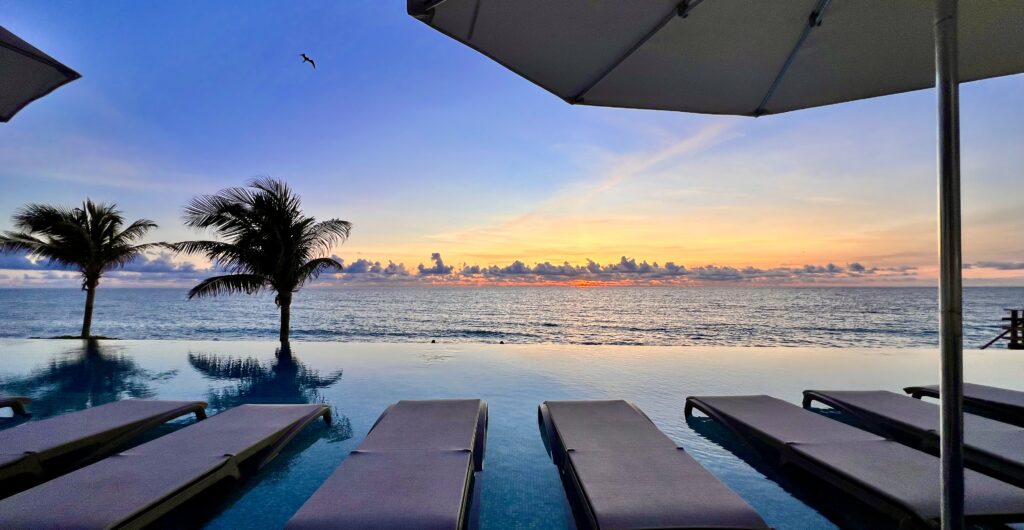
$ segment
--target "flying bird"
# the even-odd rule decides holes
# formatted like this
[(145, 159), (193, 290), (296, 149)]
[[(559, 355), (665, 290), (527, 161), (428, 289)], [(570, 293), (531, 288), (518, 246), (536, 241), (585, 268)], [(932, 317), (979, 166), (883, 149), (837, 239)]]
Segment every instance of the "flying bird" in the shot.
[(303, 60), (303, 63), (308, 62), (309, 62), (315, 71), (316, 66), (315, 62), (304, 53), (300, 53)]

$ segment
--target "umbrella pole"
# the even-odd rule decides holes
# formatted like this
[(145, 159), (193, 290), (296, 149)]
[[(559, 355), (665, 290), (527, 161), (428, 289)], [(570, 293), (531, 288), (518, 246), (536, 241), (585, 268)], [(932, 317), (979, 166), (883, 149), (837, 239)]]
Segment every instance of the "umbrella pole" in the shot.
[(957, 530), (964, 528), (963, 404), (962, 321), (962, 292), (959, 117), (959, 92), (957, 22), (957, 0), (936, 0), (934, 37), (935, 46), (938, 128), (940, 306), (941, 396), (941, 523), (942, 529)]

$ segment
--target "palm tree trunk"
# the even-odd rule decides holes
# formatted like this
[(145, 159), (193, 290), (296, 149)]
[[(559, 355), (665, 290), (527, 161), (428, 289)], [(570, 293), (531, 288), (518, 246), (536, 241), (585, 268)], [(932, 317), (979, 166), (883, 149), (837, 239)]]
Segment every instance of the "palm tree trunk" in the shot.
[(93, 312), (96, 288), (98, 284), (97, 280), (88, 279), (85, 284), (87, 294), (81, 334), (83, 338), (89, 337), (91, 333), (91, 323)]
[(280, 311), (281, 312), (279, 338), (283, 348), (288, 349), (290, 326), (290, 307), (292, 299), (291, 292), (288, 293), (282, 293), (279, 295)]

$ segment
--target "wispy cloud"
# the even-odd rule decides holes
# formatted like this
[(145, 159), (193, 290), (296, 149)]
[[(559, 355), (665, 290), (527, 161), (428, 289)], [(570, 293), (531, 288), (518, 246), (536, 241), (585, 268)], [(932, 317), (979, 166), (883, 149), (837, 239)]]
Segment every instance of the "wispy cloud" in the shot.
[[(625, 214), (619, 211), (609, 211), (603, 202), (616, 195), (623, 185), (635, 181), (639, 187), (659, 187), (656, 178), (666, 167), (691, 157), (695, 157), (738, 136), (727, 120), (703, 125), (694, 132), (660, 138), (660, 143), (650, 148), (636, 151), (617, 152), (595, 145), (585, 146), (591, 171), (584, 171), (585, 177), (558, 189), (545, 199), (527, 206), (523, 212), (516, 215), (484, 219), (469, 229), (431, 234), (426, 237), (436, 244), (451, 244), (472, 249), (468, 253), (498, 246), (508, 248), (529, 248), (532, 241), (547, 240), (564, 235), (568, 231), (588, 230), (588, 225), (606, 236), (612, 235), (608, 230), (601, 229), (600, 225), (624, 227), (647, 221), (649, 217), (643, 214)], [(686, 189), (685, 194), (701, 194), (699, 189)]]
[(1003, 271), (1011, 271), (1024, 270), (1024, 262), (983, 261), (980, 261), (972, 263), (966, 264), (965, 263), (964, 268), (973, 269), (991, 269)]

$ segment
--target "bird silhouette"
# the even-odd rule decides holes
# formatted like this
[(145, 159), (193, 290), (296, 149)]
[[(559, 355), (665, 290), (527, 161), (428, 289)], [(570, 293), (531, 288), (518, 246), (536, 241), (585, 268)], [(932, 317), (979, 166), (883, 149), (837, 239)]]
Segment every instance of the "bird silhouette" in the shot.
[(309, 62), (315, 71), (316, 66), (315, 62), (304, 53), (300, 53), (303, 60), (303, 63), (308, 62)]

